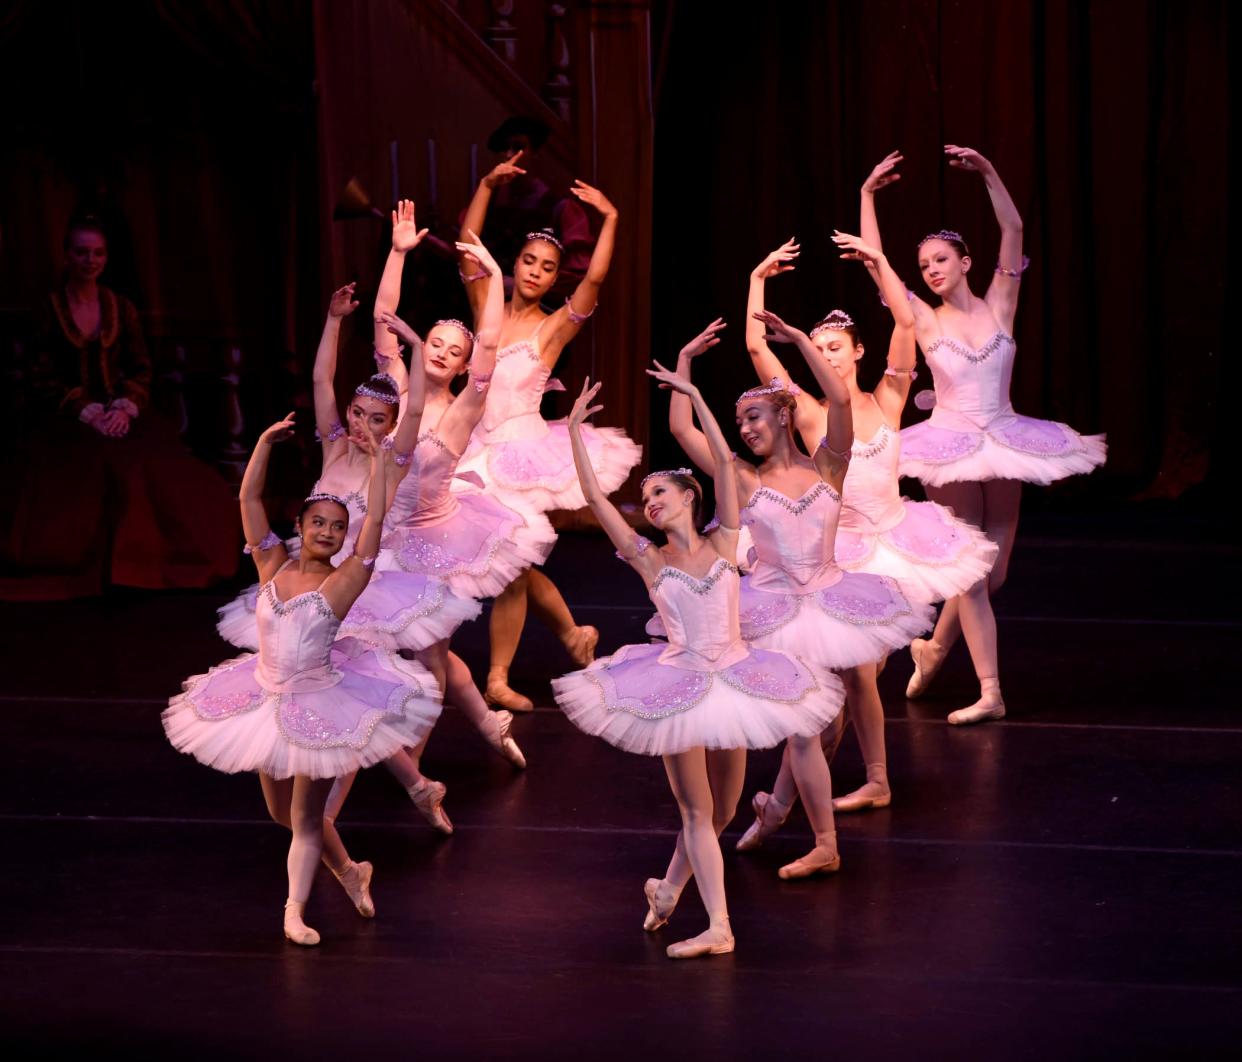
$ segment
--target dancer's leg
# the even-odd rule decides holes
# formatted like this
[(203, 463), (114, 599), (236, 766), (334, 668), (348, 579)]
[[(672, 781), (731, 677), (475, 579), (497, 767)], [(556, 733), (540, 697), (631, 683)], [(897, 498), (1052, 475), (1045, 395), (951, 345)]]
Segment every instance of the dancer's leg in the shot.
[(1021, 484), (1016, 481), (998, 480), (982, 484), (984, 496), (983, 528), (1000, 548), (997, 563), (987, 581), (983, 580), (960, 598), (961, 623), (980, 685), (981, 697), (974, 704), (950, 713), (948, 720), (955, 725), (965, 725), (1004, 717), (1005, 709), (1000, 687), (996, 625), (990, 594), (1004, 584), (1015, 537), (1019, 513)]
[(357, 776), (357, 770), (335, 780), (328, 797), (323, 816), (323, 853), (322, 860), (344, 888), (354, 906), (363, 917), (374, 917), (375, 910), (370, 891), (370, 885), (373, 874), (373, 865), (367, 861), (355, 863), (350, 857), (336, 828), (336, 820)]
[(698, 882), (699, 891), (709, 918), (709, 930), (694, 938), (671, 945), (668, 950), (669, 957), (680, 958), (733, 950), (733, 937), (729, 925), (724, 883), (724, 865), (714, 825), (714, 802), (704, 750), (700, 748), (664, 757), (665, 768), (681, 814), (685, 851)]
[(446, 702), (458, 707), (494, 750), (519, 769), (526, 767), (526, 760), (517, 744), (510, 735), (512, 716), (509, 711), (491, 711), (474, 683), (468, 667), (455, 653), (447, 650), (447, 642), (445, 660), (446, 672), (445, 680)]
[(529, 604), (541, 621), (561, 640), (570, 656), (579, 667), (585, 667), (593, 661), (599, 633), (594, 626), (577, 626), (561, 593), (552, 581), (539, 569), (531, 568), (529, 572), (528, 597)]
[(287, 859), (288, 893), (284, 915), (284, 931), (287, 938), (295, 943), (308, 946), (319, 944), (319, 934), (304, 923), (303, 915), (323, 849), (323, 817), (334, 779), (312, 779), (298, 775), (293, 779), (290, 809), (290, 820), (293, 835)]
[(837, 871), (840, 866), (833, 815), (830, 772), (818, 737), (792, 736), (786, 743), (789, 760), (815, 839), (815, 847), (807, 855), (779, 869), (779, 877), (786, 879), (807, 877), (817, 873)]
[(509, 710), (525, 712), (533, 710), (533, 702), (512, 690), (508, 684), (508, 674), (526, 622), (529, 569), (520, 575), (494, 600), (490, 620), (491, 657), (486, 687), (486, 700)]
[(845, 686), (850, 718), (854, 725), (866, 772), (866, 783), (857, 790), (833, 801), (834, 810), (847, 812), (888, 806), (891, 801), (891, 792), (888, 780), (883, 707), (877, 684), (877, 665), (872, 663), (842, 672), (841, 677)]
[[(745, 780), (746, 749), (714, 750), (706, 752), (708, 779), (713, 798), (713, 827), (718, 837), (734, 818)], [(677, 836), (674, 853), (663, 880), (674, 890), (673, 903), (693, 875), (693, 868), (687, 852), (683, 830)]]

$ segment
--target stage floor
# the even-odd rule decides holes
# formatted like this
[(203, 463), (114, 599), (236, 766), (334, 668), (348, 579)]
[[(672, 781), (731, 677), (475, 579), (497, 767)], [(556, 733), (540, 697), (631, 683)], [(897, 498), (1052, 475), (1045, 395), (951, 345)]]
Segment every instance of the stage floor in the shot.
[[(218, 775), (170, 749), (158, 713), (181, 679), (232, 654), (214, 635), (214, 610), (229, 594), (118, 594), (65, 605), (0, 605), (5, 628), (0, 699), (8, 724), (9, 768), (0, 775), (0, 824), (4, 837), (1, 1042), (48, 1054), (108, 1045), (132, 1054), (337, 1057), (651, 1057), (964, 1058), (1220, 1057), (1237, 1049), (1242, 986), (1238, 899), (1242, 886), (1242, 716), (1237, 707), (1242, 551), (1209, 523), (1116, 515), (1027, 520), (998, 609), (1008, 721), (964, 730), (947, 726), (944, 714), (974, 698), (968, 658), (959, 650), (926, 701), (905, 702), (908, 654), (897, 654), (882, 678), (895, 799), (891, 809), (837, 819), (844, 869), (833, 878), (781, 883), (775, 869), (811, 843), (801, 813), (757, 855), (733, 852), (751, 792), (771, 782), (777, 753), (751, 755), (743, 809), (725, 837), (727, 885), (738, 950), (731, 956), (674, 964), (662, 948), (706, 924), (692, 886), (664, 932), (644, 934), (642, 881), (665, 867), (677, 819), (659, 761), (625, 755), (576, 731), (551, 705), (548, 679), (569, 665), (554, 641), (531, 622), (513, 678), (541, 707), (514, 725), (530, 770), (514, 773), (450, 710), (431, 740), (423, 769), (446, 782), (455, 837), (436, 836), (382, 769), (360, 778), (339, 825), (353, 855), (375, 863), (376, 920), (362, 921), (325, 870), (307, 911), (324, 944), (300, 950), (280, 937), (286, 835), (267, 820), (256, 780)], [(602, 628), (601, 651), (640, 637), (647, 610), (641, 586), (601, 539), (567, 535), (549, 567), (580, 619)], [(842, 793), (862, 780), (856, 741), (847, 733), (833, 776)], [(457, 647), (482, 677), (485, 627), (463, 629)]]

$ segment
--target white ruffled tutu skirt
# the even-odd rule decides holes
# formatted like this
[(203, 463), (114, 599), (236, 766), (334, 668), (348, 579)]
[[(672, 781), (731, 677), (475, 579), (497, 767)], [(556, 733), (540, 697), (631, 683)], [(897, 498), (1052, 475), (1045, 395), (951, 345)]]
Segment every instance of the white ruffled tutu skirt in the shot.
[(428, 734), (441, 713), (440, 693), (430, 674), (421, 665), (347, 637), (332, 644), (330, 673), (309, 683), (313, 688), (290, 692), (274, 692), (263, 687), (257, 678), (258, 654), (245, 654), (185, 681), (182, 693), (171, 699), (161, 718), (170, 743), (206, 765), (224, 772), (259, 771), (279, 779), (294, 776), (333, 778), (376, 764), (406, 747), (415, 746)]
[[(946, 600), (963, 593), (987, 576), (996, 560), (999, 548), (982, 531), (956, 518), (950, 510), (933, 502), (915, 502), (902, 499), (903, 514), (899, 522), (883, 531), (874, 532), (846, 527), (844, 517), (837, 531), (834, 548), (836, 562), (843, 570), (884, 576), (894, 579), (908, 599), (923, 602)], [(857, 525), (866, 526), (860, 518)]]
[(930, 603), (910, 600), (894, 579), (865, 573), (844, 571), (837, 583), (802, 595), (755, 588), (752, 575), (741, 577), (740, 624), (743, 638), (757, 647), (782, 651), (821, 666), (836, 669), (849, 668), (879, 660), (931, 628), (936, 613)]
[[(357, 637), (371, 644), (392, 650), (418, 651), (450, 637), (462, 623), (476, 618), (482, 612), (479, 603), (471, 598), (460, 596), (442, 581), (420, 573), (380, 569), (384, 556), (382, 552), (370, 581), (342, 623), (340, 635)], [(260, 586), (256, 583), (218, 610), (217, 632), (228, 642), (240, 648), (258, 650), (258, 634), (255, 611)]]
[(498, 596), (524, 569), (544, 563), (556, 540), (556, 534), (543, 512), (511, 506), (492, 496), (473, 489), (453, 493), (459, 505), (457, 512), (436, 524), (399, 526), (385, 537), (381, 557), (378, 564), (440, 581), (461, 598), (486, 598)]
[[(518, 507), (542, 512), (556, 509), (575, 510), (586, 505), (577, 475), (566, 420), (546, 422), (535, 413), (501, 425), (504, 437), (488, 441), (486, 436), (474, 437), (459, 466), (459, 474), (472, 473), (480, 479), (488, 492), (513, 497)], [(619, 489), (641, 458), (643, 450), (618, 428), (583, 425), (583, 436), (598, 482), (606, 494)]]
[(666, 645), (628, 645), (585, 668), (552, 681), (557, 704), (578, 728), (625, 751), (647, 755), (670, 755), (700, 747), (709, 749), (770, 748), (791, 736), (817, 736), (840, 712), (845, 695), (840, 680), (830, 671), (785, 654), (751, 647), (744, 659), (718, 670), (693, 670), (659, 661)]
[(1045, 485), (1072, 475), (1088, 473), (1105, 463), (1107, 448), (1104, 435), (1083, 436), (1066, 424), (1007, 413), (994, 417), (983, 430), (956, 430), (965, 424), (951, 428), (937, 422), (936, 416), (901, 431), (900, 475), (917, 478), (930, 487), (956, 482), (976, 482), (997, 479), (1009, 479)]

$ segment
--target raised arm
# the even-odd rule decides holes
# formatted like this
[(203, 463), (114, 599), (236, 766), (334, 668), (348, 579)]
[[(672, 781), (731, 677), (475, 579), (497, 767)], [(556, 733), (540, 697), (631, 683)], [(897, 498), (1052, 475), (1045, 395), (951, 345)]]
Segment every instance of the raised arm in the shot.
[(983, 178), (1001, 233), (1001, 239), (997, 266), (985, 298), (1001, 326), (1012, 335), (1022, 272), (1024, 268), (1023, 249), (1023, 223), (1016, 206), (993, 165), (975, 150), (955, 145), (944, 145), (951, 167), (981, 174)]
[(716, 510), (721, 526), (733, 530), (738, 530), (739, 508), (734, 457), (716, 419), (697, 388), (686, 375), (670, 371), (657, 362), (653, 362), (655, 369), (648, 369), (646, 373), (673, 391), (673, 401), (681, 398), (690, 403), (702, 426), (702, 433), (710, 452), (710, 471), (713, 476), (716, 499)]
[[(711, 473), (713, 460), (710, 443), (705, 434), (695, 426), (692, 401), (686, 393), (673, 389), (670, 405), (670, 430), (693, 464), (706, 474)], [(691, 364), (693, 359), (720, 342), (718, 332), (727, 326), (722, 319), (717, 318), (702, 332), (682, 348), (678, 357), (676, 374), (688, 381), (691, 377)], [(670, 388), (667, 383), (661, 382), (661, 388)]]
[(389, 495), (388, 473), (392, 466), (383, 449), (368, 434), (361, 439), (350, 436), (350, 443), (367, 453), (370, 458), (370, 470), (367, 500), (367, 510), (351, 556), (345, 559), (321, 585), (320, 590), (338, 617), (343, 619), (370, 580), (375, 558), (378, 552)]
[(292, 411), (287, 417), (267, 428), (260, 436), (245, 470), (239, 492), (240, 511), (246, 543), (255, 563), (261, 581), (267, 582), (288, 557), (284, 545), (272, 532), (262, 498), (271, 451), (274, 443), (290, 437), (293, 433), (294, 417)]
[(392, 438), (392, 450), (400, 464), (398, 478), (404, 475), (408, 465), (408, 456), (414, 449), (420, 432), (425, 403), (426, 379), (421, 354), (421, 340), (409, 325), (393, 313), (383, 313), (377, 320), (400, 341), (418, 351), (420, 355), (416, 361), (412, 361), (407, 380), (404, 411)]
[(857, 237), (837, 231), (832, 238), (841, 251), (841, 259), (860, 261), (866, 264), (876, 279), (894, 321), (894, 326), (890, 339), (886, 370), (873, 395), (888, 423), (898, 424), (908, 396), (916, 364), (916, 342), (915, 319), (905, 286), (881, 251)]
[(334, 384), (337, 362), (340, 330), (344, 318), (352, 313), (360, 304), (354, 300), (355, 283), (351, 282), (335, 291), (331, 298), (312, 372), (313, 391), (316, 427), (323, 447), (325, 460), (329, 451), (340, 437), (339, 431), (340, 411), (336, 400)]
[(617, 208), (596, 188), (576, 179), (570, 191), (578, 200), (595, 208), (603, 217), (602, 225), (585, 274), (565, 304), (552, 315), (540, 346), (541, 357), (546, 365), (554, 365), (563, 347), (573, 339), (596, 308), (599, 292), (610, 268), (615, 242), (618, 214)]
[(474, 345), (469, 364), (469, 380), (443, 415), (437, 430), (441, 439), (453, 452), (463, 452), (469, 442), (471, 434), (484, 413), (489, 384), (495, 366), (504, 312), (504, 285), (500, 267), (474, 231), (469, 231), (467, 240), (458, 241), (457, 248), (466, 266), (487, 275), (487, 295), (474, 339)]
[(400, 200), (392, 214), (392, 241), (377, 290), (373, 312), (375, 322), (374, 347), (381, 357), (389, 358), (398, 354), (398, 340), (380, 320), (381, 314), (396, 313), (401, 296), (401, 281), (406, 255), (416, 247), (428, 233), (427, 229), (418, 230), (416, 222), (414, 203), (410, 200)]
[(815, 447), (811, 455), (822, 477), (840, 493), (848, 466), (853, 440), (852, 408), (849, 391), (844, 381), (827, 359), (822, 356), (805, 333), (788, 324), (769, 311), (765, 311), (759, 318), (778, 340), (793, 343), (803, 356), (815, 377), (827, 401), (825, 443)]
[(882, 244), (874, 200), (875, 192), (899, 180), (901, 176), (896, 167), (905, 160), (899, 151), (892, 151), (874, 167), (862, 185), (860, 197), (860, 230), (862, 240), (878, 250), (882, 250)]
[(746, 347), (760, 381), (765, 384), (774, 377), (789, 379), (786, 369), (766, 341), (764, 326), (754, 315), (765, 310), (765, 283), (768, 278), (793, 271), (800, 252), (800, 245), (792, 238), (764, 258), (750, 275), (745, 334)]
[[(482, 178), (466, 210), (459, 233), (459, 240), (467, 241), (471, 232), (482, 233), (493, 191), (527, 171), (518, 165), (523, 153), (519, 150), (514, 156), (500, 163)], [(478, 321), (486, 296), (486, 286), (477, 282), (485, 279), (485, 275), (472, 268), (470, 263), (459, 257), (459, 271), (470, 302), (473, 320)]]

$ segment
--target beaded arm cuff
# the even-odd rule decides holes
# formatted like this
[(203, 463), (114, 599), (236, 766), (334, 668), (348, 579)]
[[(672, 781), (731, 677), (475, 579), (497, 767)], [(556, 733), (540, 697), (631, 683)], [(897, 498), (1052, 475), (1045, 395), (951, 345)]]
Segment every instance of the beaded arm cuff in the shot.
[(387, 362), (395, 358), (401, 358), (406, 348), (404, 344), (398, 344), (396, 351), (392, 353), (386, 353), (381, 351), (376, 347), (373, 348), (373, 354), (374, 360), (378, 368), (383, 369)]
[(378, 555), (378, 553), (368, 558), (366, 558), (359, 556), (355, 553), (363, 566), (369, 570), (374, 568)]
[(334, 442), (344, 437), (346, 432), (344, 427), (339, 420), (333, 422), (326, 437), (322, 436), (317, 427), (315, 431), (315, 435), (316, 441), (321, 441)]
[(842, 451), (835, 450), (829, 445), (827, 436), (825, 435), (818, 444), (818, 448), (826, 451), (833, 456), (842, 459), (847, 459), (851, 456), (852, 450), (852, 446)]
[[(636, 556), (644, 554), (652, 545), (652, 542), (644, 536), (635, 534), (634, 545)], [(628, 563), (632, 559), (624, 556), (619, 549), (616, 553), (617, 558)]]
[(908, 376), (911, 381), (917, 379), (918, 374), (917, 370), (913, 368), (909, 369), (896, 369), (889, 367), (884, 370), (884, 375), (889, 376)]
[(487, 389), (492, 379), (492, 373), (476, 373), (472, 372), (468, 375), (476, 391), (480, 393)]
[(259, 543), (253, 546), (248, 543), (244, 546), (243, 553), (249, 555), (259, 551), (265, 551), (281, 544), (283, 540), (273, 531), (270, 528), (268, 532)]
[(79, 420), (84, 423), (91, 424), (105, 413), (105, 408), (102, 403), (96, 402), (88, 404), (82, 408), (79, 414)]
[(565, 303), (570, 321), (576, 325), (580, 325), (590, 318), (593, 314), (598, 305), (592, 307), (592, 309), (585, 314), (580, 314), (575, 311), (572, 306), (571, 299), (567, 296)]
[(459, 269), (459, 275), (464, 284), (486, 278), (490, 275), (482, 270), (473, 274), (468, 275), (463, 271)]
[[(913, 301), (916, 297), (915, 293), (907, 287), (906, 292), (907, 301)], [(882, 306), (888, 309), (889, 305), (881, 293), (879, 296), (879, 300)]]
[(994, 271), (998, 274), (1016, 279), (1021, 279), (1022, 275), (1031, 266), (1031, 260), (1028, 256), (1023, 255), (1021, 265), (1019, 269), (1015, 270), (1006, 269), (998, 263)]

